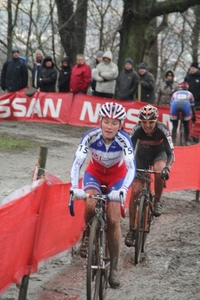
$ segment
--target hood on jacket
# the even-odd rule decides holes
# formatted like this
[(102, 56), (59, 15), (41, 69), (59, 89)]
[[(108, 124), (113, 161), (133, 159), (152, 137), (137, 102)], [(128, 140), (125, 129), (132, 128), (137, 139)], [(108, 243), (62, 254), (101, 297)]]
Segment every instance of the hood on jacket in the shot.
[(70, 59), (67, 55), (66, 57), (63, 57), (62, 62), (63, 64), (63, 62), (67, 62), (69, 67), (70, 65)]
[(52, 67), (54, 67), (54, 65), (53, 60), (51, 56), (47, 56), (43, 59), (42, 63), (42, 67), (46, 67), (46, 63), (47, 61), (51, 61), (52, 63)]
[(108, 58), (112, 61), (113, 56), (110, 50), (106, 51), (103, 55), (103, 58), (107, 57)]

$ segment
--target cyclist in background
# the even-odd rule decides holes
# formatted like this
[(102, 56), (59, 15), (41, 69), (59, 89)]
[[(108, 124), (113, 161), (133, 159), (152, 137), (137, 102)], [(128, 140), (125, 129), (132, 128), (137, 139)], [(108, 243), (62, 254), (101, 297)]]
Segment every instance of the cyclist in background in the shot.
[(195, 107), (195, 103), (194, 98), (192, 93), (188, 91), (189, 85), (187, 82), (182, 82), (180, 83), (179, 84), (179, 90), (174, 93), (173, 94), (171, 99), (170, 114), (170, 118), (173, 125), (172, 132), (172, 138), (174, 145), (176, 144), (177, 130), (179, 118), (179, 114), (181, 113), (182, 115), (184, 128), (185, 142), (186, 145), (190, 145), (189, 138), (190, 133), (189, 122), (192, 118), (193, 124), (196, 120)]
[[(121, 214), (120, 205), (120, 195), (122, 194), (125, 201), (127, 192), (135, 176), (135, 168), (133, 150), (133, 146), (129, 135), (122, 130), (122, 122), (126, 117), (125, 108), (119, 104), (111, 102), (102, 105), (99, 112), (100, 118), (100, 127), (87, 131), (83, 136), (76, 152), (71, 171), (71, 191), (73, 191), (75, 198), (82, 199), (85, 193), (94, 194), (101, 193), (101, 185), (103, 184), (107, 186), (108, 197), (107, 214), (108, 238), (108, 244), (110, 256), (110, 266), (109, 283), (112, 288), (119, 286), (120, 282), (118, 274), (118, 262), (120, 249), (121, 237), (120, 218)], [(85, 221), (86, 225), (94, 215), (94, 211), (96, 200), (88, 198), (85, 203)], [(91, 159), (85, 170), (83, 180), (83, 189), (79, 189), (78, 183), (80, 170), (84, 162), (89, 151), (90, 151)], [(89, 232), (85, 229), (80, 250), (80, 256), (86, 257), (89, 240)]]
[[(174, 160), (173, 142), (169, 131), (165, 125), (158, 121), (158, 111), (156, 107), (150, 105), (146, 105), (140, 109), (139, 116), (139, 121), (133, 128), (131, 134), (131, 138), (135, 149), (136, 165), (138, 169), (148, 169), (151, 165), (155, 171), (160, 171), (160, 174), (155, 174), (155, 178), (154, 182), (155, 188), (155, 199), (153, 212), (156, 217), (160, 216), (162, 212), (162, 206), (160, 201), (164, 185), (164, 180), (169, 179), (169, 172)], [(141, 173), (137, 172), (136, 177), (132, 185), (132, 192), (129, 205), (129, 230), (125, 239), (125, 244), (129, 247), (134, 246), (135, 238), (135, 233), (134, 222), (137, 203), (137, 199), (142, 191), (143, 183), (143, 178)]]

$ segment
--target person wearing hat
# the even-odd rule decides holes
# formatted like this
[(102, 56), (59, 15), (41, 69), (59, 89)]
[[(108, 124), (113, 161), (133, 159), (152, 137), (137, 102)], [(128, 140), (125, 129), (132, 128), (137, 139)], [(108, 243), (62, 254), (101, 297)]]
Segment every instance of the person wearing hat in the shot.
[(103, 55), (103, 57), (102, 62), (99, 63), (96, 68), (93, 75), (95, 80), (96, 80), (96, 88), (95, 95), (99, 97), (112, 98), (115, 92), (116, 83), (116, 79), (118, 76), (118, 67), (112, 60), (113, 56), (110, 50), (107, 50)]
[(28, 83), (28, 69), (27, 65), (19, 56), (19, 49), (17, 48), (13, 48), (12, 51), (12, 58), (6, 61), (3, 66), (1, 74), (1, 88), (5, 91), (10, 92), (14, 92), (24, 88), (27, 87)]
[(69, 56), (68, 58), (67, 56), (63, 58), (61, 68), (59, 75), (58, 82), (58, 86), (59, 92), (70, 92), (70, 86), (71, 68)]
[(34, 65), (32, 71), (32, 87), (35, 87), (37, 89), (39, 86), (38, 82), (40, 77), (40, 74), (42, 67), (43, 54), (41, 50), (39, 49), (37, 49), (35, 53), (35, 60)]
[(138, 68), (139, 79), (138, 86), (137, 99), (143, 102), (151, 103), (155, 103), (155, 80), (154, 75), (147, 71), (147, 67), (146, 63), (142, 62), (141, 62)]
[(185, 78), (184, 81), (188, 82), (189, 86), (189, 91), (193, 94), (195, 101), (195, 106), (196, 110), (200, 110), (200, 71), (198, 67), (198, 63), (193, 61), (189, 69), (188, 73)]
[(178, 90), (178, 83), (174, 82), (174, 75), (173, 71), (169, 70), (165, 73), (165, 81), (161, 83), (158, 89), (157, 96), (157, 104), (159, 105), (166, 106), (170, 106), (170, 103), (171, 97), (174, 92)]
[(134, 95), (137, 89), (137, 88), (139, 77), (136, 71), (134, 70), (133, 65), (133, 61), (132, 59), (128, 57), (125, 61), (124, 69), (120, 74), (117, 80), (116, 87), (116, 91), (117, 99), (124, 100), (134, 101)]
[(96, 85), (96, 81), (93, 77), (93, 74), (98, 64), (102, 61), (103, 57), (103, 51), (98, 51), (96, 57), (95, 63), (95, 67), (92, 69), (92, 73), (91, 86), (91, 94), (95, 96)]
[(43, 60), (42, 64), (42, 68), (40, 73), (39, 84), (40, 91), (45, 92), (56, 92), (56, 88), (57, 72), (54, 66), (54, 64), (51, 56), (46, 56)]

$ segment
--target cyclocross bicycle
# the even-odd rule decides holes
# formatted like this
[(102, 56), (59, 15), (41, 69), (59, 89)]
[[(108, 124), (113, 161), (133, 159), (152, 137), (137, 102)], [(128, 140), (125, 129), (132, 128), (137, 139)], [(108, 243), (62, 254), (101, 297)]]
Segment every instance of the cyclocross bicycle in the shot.
[[(94, 195), (85, 194), (84, 201), (88, 198), (92, 198), (97, 200), (95, 208), (95, 215), (87, 225), (86, 227), (89, 228), (90, 233), (89, 238), (89, 244), (86, 265), (87, 263), (87, 277), (86, 281), (87, 295), (87, 300), (101, 300), (105, 299), (107, 291), (108, 285), (108, 279), (110, 267), (110, 260), (108, 248), (107, 235), (107, 229), (106, 208), (108, 197), (105, 193), (107, 187), (103, 186), (101, 188), (103, 194), (92, 194)], [(74, 217), (74, 207), (73, 209), (74, 198), (73, 194), (70, 194), (69, 209), (70, 207), (70, 214)], [(121, 199), (121, 206), (123, 211), (124, 206), (123, 199)]]
[[(150, 228), (153, 217), (153, 210), (154, 198), (155, 198), (154, 194), (152, 194), (150, 185), (151, 179), (151, 174), (154, 174), (161, 173), (160, 171), (156, 171), (149, 169), (137, 169), (137, 172), (142, 173), (141, 176), (142, 181), (143, 179), (143, 186), (142, 191), (137, 200), (137, 202), (136, 213), (134, 222), (135, 236), (135, 254), (134, 261), (135, 259), (135, 264), (139, 264), (141, 257), (141, 253), (145, 253), (145, 247), (147, 236), (147, 235), (150, 231)], [(164, 188), (165, 186), (165, 181), (164, 183)]]

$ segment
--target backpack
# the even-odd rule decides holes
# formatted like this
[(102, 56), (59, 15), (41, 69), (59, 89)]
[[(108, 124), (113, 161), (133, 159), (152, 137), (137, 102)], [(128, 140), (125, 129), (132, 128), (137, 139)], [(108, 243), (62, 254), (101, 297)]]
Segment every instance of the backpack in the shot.
[(23, 61), (28, 67), (28, 64), (27, 59), (23, 56), (19, 56), (20, 60)]

